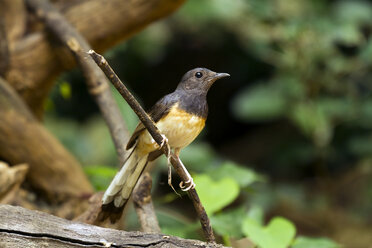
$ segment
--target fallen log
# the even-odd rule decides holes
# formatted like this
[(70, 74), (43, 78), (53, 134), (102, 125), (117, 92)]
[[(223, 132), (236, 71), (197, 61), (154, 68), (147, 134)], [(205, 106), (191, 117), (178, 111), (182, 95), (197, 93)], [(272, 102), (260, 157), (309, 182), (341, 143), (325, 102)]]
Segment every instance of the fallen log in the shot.
[(172, 236), (161, 234), (134, 232), (128, 232), (111, 229), (70, 221), (41, 212), (29, 210), (20, 207), (16, 207), (8, 205), (0, 205), (0, 247), (10, 247), (14, 248), (23, 247), (54, 247), (58, 248), (77, 247), (170, 247), (220, 247), (224, 246), (213, 243), (207, 243), (196, 240), (188, 240)]

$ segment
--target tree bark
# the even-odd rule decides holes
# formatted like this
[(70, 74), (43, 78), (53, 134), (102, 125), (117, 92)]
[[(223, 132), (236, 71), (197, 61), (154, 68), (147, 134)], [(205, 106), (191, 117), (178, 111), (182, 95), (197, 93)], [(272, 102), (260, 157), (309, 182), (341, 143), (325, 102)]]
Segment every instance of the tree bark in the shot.
[(0, 114), (1, 118), (0, 125), (0, 157), (5, 159), (11, 164), (27, 163), (30, 168), (27, 174), (27, 180), (31, 186), (41, 192), (51, 201), (56, 202), (65, 201), (73, 197), (78, 198), (92, 194), (93, 190), (91, 185), (82, 170), (82, 168), (76, 159), (37, 121), (24, 103), (17, 94), (5, 81), (0, 78)]
[[(185, 0), (133, 0), (129, 1), (117, 0), (86, 0), (66, 1), (58, 0), (55, 3), (66, 18), (86, 39), (93, 48), (100, 52), (102, 52), (123, 40), (128, 38), (145, 27), (152, 22), (170, 14), (180, 6)], [(6, 74), (6, 79), (20, 94), (36, 115), (40, 117), (43, 111), (42, 107), (45, 98), (48, 94), (53, 84), (54, 79), (62, 72), (75, 66), (75, 61), (71, 55), (64, 46), (52, 39), (35, 24), (35, 20), (29, 17), (30, 28), (29, 33), (20, 39), (9, 45), (10, 49), (9, 67)], [(32, 29), (39, 30), (33, 32)]]
[(195, 240), (188, 240), (161, 234), (155, 234), (136, 232), (128, 232), (99, 227), (63, 219), (41, 212), (28, 210), (23, 208), (6, 205), (0, 205), (0, 247), (10, 247), (14, 248), (21, 247), (83, 247), (177, 247), (224, 247), (214, 243), (207, 243)]
[(87, 53), (91, 48), (86, 40), (75, 28), (71, 26), (60, 12), (47, 0), (25, 0), (27, 5), (46, 26), (57, 39), (67, 47), (74, 56), (85, 77), (85, 81), (92, 96), (97, 104), (108, 127), (118, 155), (120, 163), (123, 164), (126, 157), (126, 151), (125, 147), (130, 135), (126, 125), (118, 107), (113, 97), (108, 81), (103, 73), (95, 63), (87, 54)]

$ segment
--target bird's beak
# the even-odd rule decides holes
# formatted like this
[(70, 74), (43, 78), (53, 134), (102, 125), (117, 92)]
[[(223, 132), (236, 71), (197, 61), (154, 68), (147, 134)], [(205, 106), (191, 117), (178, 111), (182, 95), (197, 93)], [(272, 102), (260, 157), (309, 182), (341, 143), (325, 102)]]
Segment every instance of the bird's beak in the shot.
[(217, 73), (213, 76), (214, 80), (222, 79), (220, 78), (228, 77), (231, 75), (227, 73)]
[(210, 76), (209, 80), (206, 86), (208, 90), (216, 80), (226, 77), (227, 77), (231, 76), (227, 73), (216, 73), (212, 76)]

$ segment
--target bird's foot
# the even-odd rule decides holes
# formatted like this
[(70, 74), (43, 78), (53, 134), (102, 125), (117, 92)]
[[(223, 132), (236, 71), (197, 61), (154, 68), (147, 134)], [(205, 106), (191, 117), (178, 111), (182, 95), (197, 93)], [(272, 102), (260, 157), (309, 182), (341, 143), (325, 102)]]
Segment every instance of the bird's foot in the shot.
[[(181, 181), (179, 185), (182, 191), (189, 191), (190, 189), (194, 189), (196, 185), (194, 182), (192, 177), (188, 177), (190, 178), (185, 182)], [(186, 186), (187, 185), (189, 186)]]
[(168, 158), (169, 158), (169, 157), (171, 150), (169, 144), (168, 138), (163, 134), (161, 134), (162, 138), (161, 144), (159, 146), (153, 138), (151, 138), (151, 143), (155, 145), (157, 148), (158, 149), (162, 149), (165, 145), (167, 146), (168, 154), (166, 154)]
[(166, 143), (169, 149), (168, 138), (163, 134), (160, 135), (163, 137), (162, 141), (160, 145), (160, 148), (162, 148)]
[(179, 185), (182, 191), (189, 191), (190, 189), (194, 189), (196, 185), (193, 180), (193, 179), (188, 171), (178, 156), (178, 159), (187, 177), (187, 179), (184, 183), (184, 181), (181, 181), (181, 183)]
[[(164, 134), (160, 135), (164, 138), (163, 139), (161, 143), (159, 148), (161, 149), (165, 144), (167, 147), (167, 154), (166, 154), (168, 166), (172, 163), (170, 162), (171, 158), (171, 155), (170, 157), (171, 149), (172, 148), (170, 148), (168, 139)], [(172, 187), (173, 189), (173, 186)]]

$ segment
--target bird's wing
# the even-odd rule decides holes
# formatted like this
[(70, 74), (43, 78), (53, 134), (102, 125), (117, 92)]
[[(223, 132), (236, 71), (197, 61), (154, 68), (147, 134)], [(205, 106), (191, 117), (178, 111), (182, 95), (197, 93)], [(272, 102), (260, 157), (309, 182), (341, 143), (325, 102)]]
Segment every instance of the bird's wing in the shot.
[[(157, 102), (148, 112), (148, 113), (152, 119), (155, 123), (157, 122), (162, 118), (166, 116), (169, 112), (174, 103), (176, 103), (176, 98), (172, 95), (174, 94), (169, 94), (164, 97)], [(127, 150), (133, 147), (138, 137), (145, 129), (145, 128), (142, 122), (139, 122), (139, 123), (136, 128), (128, 142), (126, 148)]]

